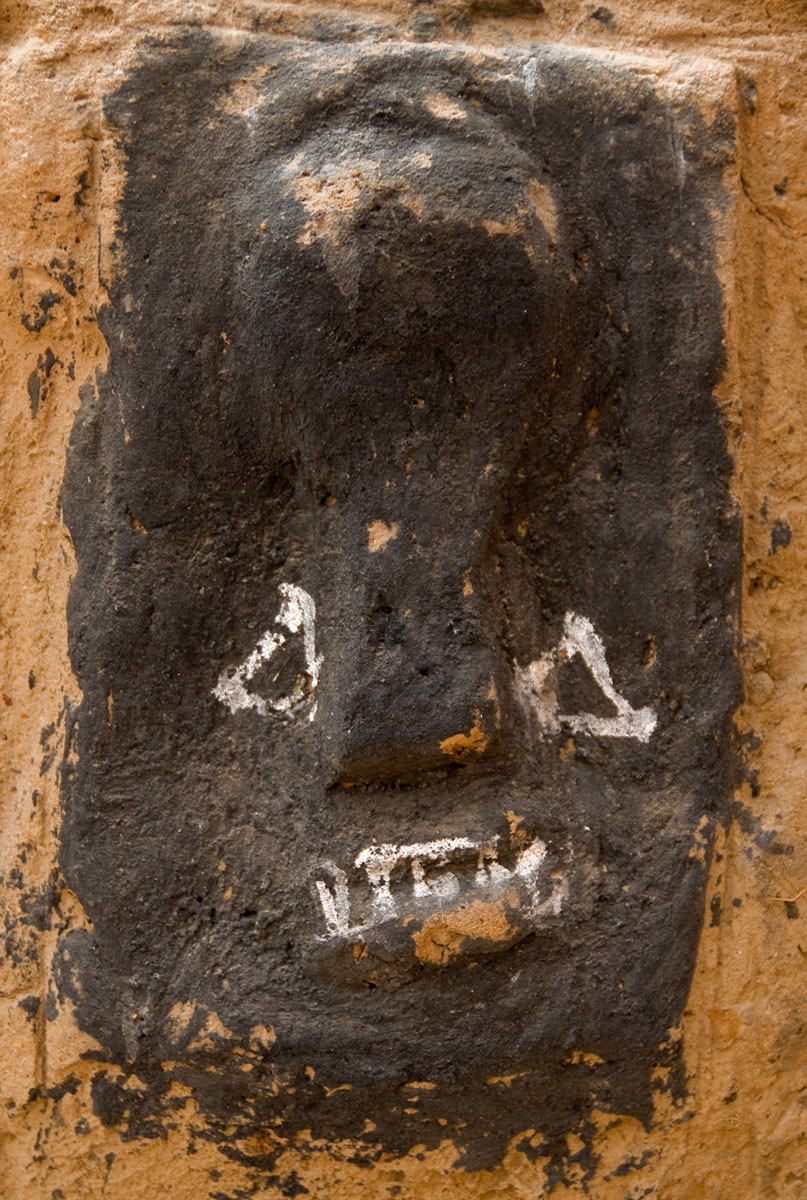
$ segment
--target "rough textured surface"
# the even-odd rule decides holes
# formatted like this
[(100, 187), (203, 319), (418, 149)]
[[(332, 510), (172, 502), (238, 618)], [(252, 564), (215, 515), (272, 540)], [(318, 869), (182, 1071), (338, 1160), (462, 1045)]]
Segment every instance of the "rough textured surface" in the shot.
[[(189, 1085), (216, 1125), (258, 1135), (272, 1119), (326, 1138), (367, 1135), (368, 1153), (442, 1140), (441, 1118), (463, 1124), (464, 1163), (493, 1166), (530, 1114), (550, 1159), (565, 1157), (567, 1132), (586, 1133), (585, 1097), (648, 1120), (660, 1044), (680, 1017), (691, 975), (712, 826), (726, 814), (733, 756), (728, 718), (738, 698), (733, 650), (740, 542), (728, 488), (729, 460), (713, 390), (722, 358), (721, 296), (712, 264), (733, 120), (721, 106), (708, 126), (692, 103), (665, 104), (644, 78), (577, 53), (537, 49), (493, 56), (458, 48), (294, 43), (252, 36), (240, 44), (196, 35), (154, 48), (106, 108), (127, 160), (114, 284), (100, 322), (110, 347), (109, 367), (81, 404), (69, 453), (63, 505), (79, 561), (68, 610), (71, 656), (85, 700), (74, 716), (60, 864), (94, 926), (61, 939), (58, 987), (125, 1077), (95, 1080), (96, 1107), (109, 1123), (150, 1121), (173, 1077)], [(554, 717), (544, 729), (518, 699), (522, 671), (561, 641), (568, 611), (603, 639), (615, 685), (654, 728), (600, 734)], [(276, 616), (280, 592), (291, 584), (315, 599), (313, 667), (305, 668), (303, 630), (285, 618), (286, 640), (253, 676), (237, 708), (215, 693), (219, 672), (246, 656)], [(579, 655), (568, 647), (553, 671), (559, 712), (619, 720)], [(417, 891), (404, 860), (382, 894), (360, 865), (364, 848), (460, 838), (471, 844), (410, 856), (424, 874)], [(331, 888), (344, 867), (351, 908), (329, 938), (314, 883)], [(402, 1113), (396, 1094), (413, 1077), (431, 1082), (416, 1111)], [(499, 839), (495, 873), (477, 867), (475, 848)], [(256, 1027), (273, 1031), (247, 1073), (237, 1050), (255, 1055)], [(295, 687), (305, 681), (295, 707), (266, 710)], [(124, 1090), (131, 1071), (148, 1081), (137, 1101)], [(576, 1048), (596, 1056), (598, 1068), (565, 1062)], [(199, 1039), (207, 1013), (225, 1028)], [(516, 1073), (504, 1096), (490, 1078)], [(391, 536), (367, 540), (379, 520)]]
[[(803, 375), (804, 194), (797, 185), (803, 157), (803, 32), (797, 7), (705, 6), (640, 11), (614, 4), (609, 11), (546, 5), (546, 13), (364, 10), (380, 34), (481, 43), (539, 40), (620, 49), (631, 66), (711, 127), (718, 109), (736, 107), (739, 171), (724, 183), (737, 205), (736, 234), (725, 228), (718, 264), (727, 305), (727, 351), (720, 391), (736, 448), (734, 493), (746, 528), (742, 662), (748, 698), (737, 718), (749, 779), (736, 790), (732, 824), (718, 837), (695, 973), (681, 1023), (657, 1033), (678, 1006), (661, 1002), (644, 1017), (659, 1046), (655, 1123), (614, 1072), (601, 1068), (584, 1042), (569, 1041), (563, 1079), (585, 1075), (577, 1123), (549, 1129), (537, 1103), (521, 1098), (511, 1071), (494, 1084), (504, 1116), (521, 1127), (499, 1165), (481, 1172), (460, 1155), (471, 1137), (447, 1095), (430, 1106), (431, 1079), (414, 1074), (397, 1091), (398, 1129), (433, 1115), (437, 1129), (401, 1159), (393, 1146), (370, 1166), (349, 1122), (335, 1139), (342, 1103), (325, 1062), (293, 1104), (307, 1106), (312, 1119), (285, 1143), (286, 1126), (216, 1128), (225, 1046), (248, 1067), (274, 1062), (273, 1038), (256, 1000), (254, 1023), (241, 1029), (213, 1004), (208, 1012), (175, 1005), (139, 1037), (140, 1008), (130, 1005), (129, 1045), (87, 1035), (93, 985), (74, 997), (86, 1015), (74, 1014), (63, 955), (52, 969), (53, 942), (110, 937), (103, 908), (84, 913), (66, 884), (82, 887), (95, 870), (90, 852), (78, 856), (81, 809), (69, 795), (62, 855), (68, 879), (55, 867), (56, 792), (66, 719), (79, 711), (76, 770), (81, 771), (82, 712), (91, 713), (100, 693), (97, 679), (73, 679), (68, 656), (67, 591), (75, 566), (58, 505), (73, 414), (82, 406), (69, 463), (73, 498), (98, 364), (114, 379), (117, 366), (93, 320), (108, 283), (120, 280), (127, 261), (106, 261), (124, 191), (115, 134), (99, 103), (130, 80), (144, 32), (168, 34), (178, 19), (322, 37), (345, 23), (344, 13), (294, 9), (163, 6), (125, 9), (21, 5), (7, 9), (2, 98), (10, 147), (4, 179), (4, 450), (4, 753), (3, 875), (8, 897), (8, 956), (4, 969), (4, 1127), (8, 1195), (282, 1195), (534, 1195), (554, 1185), (554, 1195), (639, 1196), (797, 1196), (803, 1193), (800, 896), (804, 876), (798, 764), (805, 670), (801, 631), (805, 598), (802, 564), (804, 427), (799, 405)], [(478, 749), (492, 722), (482, 703), (476, 717), (436, 731), (470, 779), (507, 748)], [(382, 556), (406, 552), (400, 533), (418, 516), (405, 507), (373, 507), (363, 525), (370, 572), (383, 572)], [(543, 630), (517, 632), (514, 657), (522, 663), (558, 641), (574, 560), (561, 567)], [(161, 1106), (143, 1109), (155, 1091), (154, 1046), (172, 1028), (197, 1048), (184, 1059), (163, 1060)], [(471, 921), (438, 929), (426, 919), (419, 935), (425, 956), (478, 928)], [(154, 932), (136, 904), (159, 907), (167, 899), (125, 881), (136, 901), (124, 913), (127, 932)], [(611, 662), (615, 680), (637, 709), (652, 697), (631, 687), (630, 646), (623, 645)], [(344, 756), (340, 784), (377, 782), (377, 759)], [(608, 444), (608, 425), (594, 421), (575, 463)], [(133, 506), (121, 536), (148, 542), (149, 521)], [(688, 1089), (667, 1076), (672, 1047), (682, 1047)], [(562, 767), (584, 772), (575, 748), (546, 769), (557, 788)], [(210, 698), (211, 730), (257, 714), (230, 714)], [(589, 612), (609, 648), (617, 635), (606, 610)], [(144, 1074), (118, 1078), (142, 1039)], [(337, 501), (317, 508), (312, 520), (343, 520), (344, 504)], [(673, 976), (685, 987), (686, 947), (670, 959)], [(409, 759), (411, 744), (402, 747), (398, 771), (437, 769)], [(239, 371), (238, 346), (224, 323), (222, 347)], [(243, 441), (255, 456), (270, 439), (246, 431)], [(102, 614), (88, 643), (103, 647), (108, 628)], [(79, 581), (89, 552), (76, 525)], [(525, 952), (530, 938), (474, 967)], [(683, 815), (684, 832), (707, 810), (703, 803)], [(442, 979), (469, 966), (428, 966)], [(112, 459), (137, 474), (135, 452)], [(235, 774), (261, 770), (243, 753)], [(109, 1011), (123, 999), (112, 972)], [(232, 118), (249, 105), (249, 96), (234, 96)], [(698, 242), (707, 279), (712, 246)], [(323, 716), (335, 720), (323, 676)], [(501, 915), (486, 913), (487, 929), (501, 932)], [(274, 610), (257, 619), (256, 638), (272, 622)], [(232, 666), (252, 647), (232, 645)], [(207, 1060), (213, 1068), (205, 1090), (199, 1076)], [(234, 57), (243, 35), (226, 34)], [(71, 630), (81, 626), (81, 606), (72, 610)], [(532, 208), (544, 229), (548, 210)], [(311, 534), (301, 517), (300, 543)]]

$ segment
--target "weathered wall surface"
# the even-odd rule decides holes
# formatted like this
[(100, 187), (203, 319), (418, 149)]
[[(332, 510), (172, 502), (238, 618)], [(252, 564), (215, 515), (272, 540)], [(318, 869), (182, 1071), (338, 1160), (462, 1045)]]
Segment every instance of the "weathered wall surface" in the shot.
[[(717, 1197), (798, 1197), (807, 1193), (804, 1008), (806, 860), (800, 757), (807, 689), (804, 468), (807, 452), (804, 406), (807, 245), (807, 16), (801, 4), (470, 4), (373, 6), (178, 4), (157, 1), (129, 5), (9, 4), (2, 10), (2, 333), (2, 668), (2, 815), (0, 845), (5, 935), (0, 991), (2, 1196), (38, 1197), (449, 1196)], [(714, 265), (722, 285), (725, 348), (716, 391), (726, 426), (713, 462), (731, 452), (733, 515), (742, 517), (743, 560), (738, 654), (747, 697), (735, 714), (738, 747), (729, 798), (721, 771), (703, 776), (715, 794), (682, 816), (683, 834), (658, 844), (675, 853), (690, 829), (695, 888), (648, 939), (669, 937), (668, 966), (638, 992), (636, 1061), (649, 1082), (639, 1104), (617, 1028), (569, 1027), (549, 1099), (524, 1081), (492, 1012), (485, 1099), (467, 1117), (437, 1071), (418, 1069), (339, 1119), (346, 1095), (367, 1085), (318, 1060), (299, 1080), (274, 1058), (277, 1033), (260, 1022), (261, 1003), (167, 984), (158, 1018), (142, 1007), (141, 966), (169, 959), (184, 917), (171, 911), (163, 876), (151, 867), (132, 883), (125, 873), (132, 859), (154, 861), (160, 814), (137, 809), (156, 826), (95, 834), (80, 805), (107, 750), (88, 716), (100, 705), (114, 730), (114, 676), (123, 650), (103, 640), (115, 621), (102, 603), (127, 604), (108, 582), (121, 568), (120, 530), (110, 566), (101, 553), (114, 528), (114, 482), (92, 480), (92, 436), (99, 437), (120, 477), (136, 479), (137, 393), (126, 358), (128, 312), (147, 309), (152, 379), (160, 380), (162, 296), (139, 288), (132, 264), (150, 249), (139, 241), (138, 213), (171, 224), (147, 186), (149, 154), (203, 158), (207, 141), (170, 143), (184, 116), (156, 111), (139, 127), (137, 157), (120, 140), (144, 45), (209, 35), (236, 114), (256, 101), (254, 74), (238, 89), (238, 55), (259, 66), (272, 37), (320, 47), (356, 40), (368, 31), (378, 44), (445, 47), (446, 58), (466, 54), (480, 72), (492, 51), (516, 56), (534, 42), (559, 59), (578, 48), (647, 85), (685, 118), (691, 159), (722, 179), (720, 192), (699, 184), (719, 238)], [(300, 1093), (292, 1122), (282, 1101), (255, 1111), (221, 1099), (238, 1093), (237, 1075), (260, 1078), (264, 1097)], [(125, 437), (91, 432), (96, 394), (119, 403)], [(142, 724), (119, 708), (121, 738), (108, 762), (124, 775)], [(315, 233), (334, 257), (336, 239), (318, 196), (302, 194)], [(469, 932), (430, 925), (416, 944), (426, 958)], [(378, 770), (378, 753), (339, 766), (348, 788)], [(380, 556), (395, 522), (420, 519), (404, 506), (368, 532)], [(479, 1136), (495, 1114), (508, 1136), (492, 1155), (478, 1153)], [(510, 910), (471, 930), (479, 943), (513, 931)], [(737, 616), (728, 567), (714, 602), (728, 623)], [(202, 356), (238, 354), (238, 331), (224, 329)], [(148, 539), (149, 520), (133, 507), (125, 515), (131, 539)], [(487, 729), (488, 712), (480, 702), (481, 731), (449, 749), (468, 758)], [(664, 862), (634, 876), (650, 897)], [(607, 433), (608, 409), (600, 404), (584, 428)], [(108, 992), (113, 1035), (97, 1017)], [(391, 1023), (407, 1030), (411, 1015), (392, 1007)], [(553, 220), (539, 191), (536, 212), (546, 228)], [(373, 713), (383, 744), (398, 736)], [(669, 505), (681, 504), (673, 481), (664, 480)], [(538, 651), (525, 632), (519, 662)], [(643, 773), (632, 761), (614, 787)], [(407, 746), (396, 748), (398, 770), (410, 766)], [(110, 969), (113, 932), (125, 948)], [(323, 511), (339, 520), (337, 489)], [(489, 1010), (469, 1044), (477, 1054)], [(165, 843), (196, 835), (179, 825)], [(732, 675), (718, 655), (707, 670)], [(464, 313), (470, 345), (480, 334)], [(682, 772), (672, 748), (668, 771)], [(264, 853), (280, 852), (267, 834)]]

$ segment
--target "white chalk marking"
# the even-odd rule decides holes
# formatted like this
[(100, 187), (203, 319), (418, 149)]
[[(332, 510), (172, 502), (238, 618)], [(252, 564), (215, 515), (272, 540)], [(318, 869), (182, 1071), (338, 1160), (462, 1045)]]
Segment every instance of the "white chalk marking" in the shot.
[(459, 884), (454, 875), (449, 872), (443, 879), (430, 883), (425, 880), (424, 861), (440, 865), (446, 864), (449, 854), (464, 850), (474, 851), (478, 849), (477, 844), (464, 838), (444, 838), (427, 842), (404, 845), (386, 844), (366, 847), (356, 858), (355, 866), (364, 868), (372, 889), (373, 910), (382, 918), (397, 915), (397, 907), (390, 889), (390, 877), (396, 866), (407, 863), (411, 865), (414, 880), (413, 893), (418, 897), (433, 896), (450, 897), (459, 893)]
[(532, 896), (525, 915), (532, 921), (546, 914), (557, 915), (569, 891), (566, 879), (554, 888), (550, 896), (539, 902), (539, 875), (547, 854), (546, 844), (537, 839), (516, 854), (514, 867), (510, 870), (498, 862), (498, 837), (486, 842), (476, 842), (466, 838), (445, 838), (404, 845), (387, 844), (366, 846), (356, 857), (354, 866), (364, 869), (371, 889), (371, 910), (368, 920), (361, 924), (351, 926), (349, 885), (345, 872), (331, 863), (322, 865), (335, 880), (332, 891), (322, 879), (314, 882), (325, 920), (327, 938), (354, 936), (400, 915), (399, 905), (392, 891), (392, 873), (398, 866), (408, 866), (411, 877), (411, 897), (416, 901), (432, 900), (436, 907), (444, 907), (460, 894), (460, 882), (452, 871), (446, 871), (426, 879), (426, 864), (439, 867), (473, 853), (478, 860), (472, 886), (497, 895), (512, 883), (520, 881)]
[(324, 863), (323, 867), (333, 876), (335, 883), (332, 893), (324, 881), (316, 880), (316, 887), (325, 918), (329, 936), (348, 936), (352, 931), (350, 927), (350, 904), (348, 882), (345, 872), (331, 863)]
[[(516, 664), (515, 675), (516, 687), (524, 703), (530, 707), (542, 727), (551, 733), (558, 733), (563, 726), (573, 733), (602, 737), (633, 738), (646, 744), (656, 727), (657, 717), (651, 706), (635, 709), (615, 688), (606, 658), (604, 644), (590, 620), (571, 611), (565, 614), (563, 635), (558, 645), (522, 669)], [(579, 653), (603, 694), (616, 708), (617, 714), (609, 718), (588, 713), (561, 714), (552, 681), (554, 671), (563, 660), (572, 658)]]
[(302, 630), (308, 688), (307, 693), (303, 688), (303, 678), (298, 679), (294, 693), (271, 700), (267, 700), (248, 689), (247, 685), (262, 665), (267, 662), (287, 640), (286, 635), (271, 628), (265, 632), (250, 655), (236, 668), (222, 671), (213, 693), (219, 701), (227, 705), (233, 714), (240, 710), (253, 709), (266, 717), (274, 712), (285, 717), (292, 717), (309, 705), (309, 722), (314, 720), (317, 707), (314, 697), (323, 659), (316, 654), (315, 637), (316, 606), (312, 597), (298, 585), (283, 583), (277, 588), (284, 600), (274, 624), (285, 628), (290, 634), (299, 634)]

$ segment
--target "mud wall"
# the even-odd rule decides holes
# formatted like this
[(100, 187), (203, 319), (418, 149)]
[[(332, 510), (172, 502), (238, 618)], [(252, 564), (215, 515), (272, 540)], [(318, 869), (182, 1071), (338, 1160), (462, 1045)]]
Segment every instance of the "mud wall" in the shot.
[[(800, 646), (807, 585), (800, 569), (804, 525), (805, 21), (802, 5), (8, 5), (3, 13), (2, 871), (5, 943), (2, 969), (2, 1195), (79, 1197), (104, 1195), (216, 1197), (291, 1195), (797, 1197), (805, 1193), (801, 769), (807, 663)], [(623, 73), (646, 99), (632, 102), (649, 144), (623, 152), (626, 169), (639, 160), (652, 182), (665, 176), (654, 132), (653, 102), (673, 113), (693, 178), (698, 209), (683, 213), (694, 238), (649, 217), (646, 238), (666, 238), (703, 276), (659, 275), (657, 293), (715, 297), (702, 303), (687, 332), (672, 331), (675, 370), (692, 361), (701, 372), (685, 422), (695, 450), (679, 454), (678, 464), (704, 453), (703, 544), (687, 543), (723, 567), (720, 582), (691, 584), (726, 636), (699, 653), (700, 630), (670, 621), (679, 643), (688, 645), (683, 675), (630, 691), (625, 712), (648, 711), (650, 695), (683, 693), (703, 662), (700, 738), (668, 750), (667, 775), (698, 769), (698, 801), (678, 808), (674, 831), (649, 824), (621, 881), (643, 890), (660, 928), (634, 908), (607, 908), (602, 887), (579, 901), (574, 929), (634, 920), (624, 953), (650, 962), (621, 1009), (607, 987), (623, 991), (622, 961), (602, 952), (601, 1010), (617, 1014), (610, 1024), (593, 1011), (559, 1031), (550, 1016), (521, 1059), (510, 1048), (545, 971), (568, 1002), (575, 955), (591, 963), (601, 951), (584, 936), (571, 939), (553, 966), (551, 949), (506, 992), (507, 1026), (483, 986), (471, 1004), (462, 985), (436, 983), (425, 1007), (448, 1005), (455, 985), (466, 1039), (425, 1040), (425, 1060), (416, 1056), (417, 1020), (394, 1003), (360, 1054), (392, 1063), (381, 1088), (360, 1073), (347, 1074), (327, 1051), (292, 1064), (278, 1049), (291, 1034), (263, 1017), (252, 985), (233, 998), (207, 979), (223, 951), (196, 962), (200, 929), (195, 911), (176, 911), (167, 875), (151, 867), (179, 855), (194, 831), (141, 806), (122, 831), (111, 836), (86, 797), (104, 797), (97, 764), (125, 779), (128, 764), (138, 762), (138, 739), (162, 745), (145, 717), (144, 734), (129, 708), (148, 705), (148, 691), (126, 696), (126, 678), (152, 679), (137, 657), (124, 657), (139, 635), (105, 642), (106, 628), (118, 628), (132, 593), (113, 586), (123, 569), (119, 509), (135, 546), (160, 524), (159, 507), (131, 456), (138, 429), (138, 388), (176, 354), (176, 309), (134, 269), (151, 251), (148, 230), (165, 226), (155, 250), (174, 263), (174, 279), (202, 201), (235, 193), (241, 206), (228, 225), (252, 218), (245, 166), (227, 133), (227, 117), (245, 113), (276, 68), (304, 53), (327, 64), (369, 40), (377, 54), (423, 56), (432, 120), (453, 119), (440, 61), (472, 63), (477, 96), (487, 104), (498, 86), (487, 63), (505, 75), (538, 47), (549, 63), (585, 62), (599, 81), (574, 83), (570, 96), (595, 95), (590, 111), (563, 125), (565, 109), (557, 104), (543, 164), (587, 126), (596, 128), (604, 106), (602, 77)], [(444, 679), (436, 690), (434, 761), (356, 692), (348, 675), (339, 685), (372, 736), (366, 746), (352, 743), (322, 674), (322, 702), (337, 752), (327, 787), (364, 796), (358, 812), (373, 811), (373, 787), (391, 769), (405, 785), (412, 774), (491, 763), (505, 688), (489, 690), (491, 673), (467, 715)], [(416, 961), (393, 970), (405, 990), (410, 975), (452, 959), (452, 971), (487, 973), (496, 984), (505, 955), (524, 955), (537, 931), (513, 896), (450, 916), (417, 911)], [(614, 399), (539, 360), (528, 369), (579, 402), (556, 433), (555, 454), (593, 478), (611, 465)], [(409, 555), (427, 582), (430, 540), (416, 506), (385, 500), (386, 479), (365, 471), (367, 489), (375, 496), (360, 529), (370, 571)], [(204, 78), (219, 72), (227, 102), (214, 120), (203, 104), (178, 106), (180, 69), (151, 66), (152, 115), (127, 139), (144, 61), (158, 62), (161, 46), (208, 47), (194, 69)], [(295, 244), (322, 244), (326, 266), (348, 294), (359, 269), (350, 256), (338, 258), (346, 201), (316, 178), (297, 183), (303, 221)], [(548, 600), (547, 641), (517, 623), (511, 635), (514, 660), (541, 662), (549, 646), (583, 627), (562, 625), (564, 598), (593, 603), (574, 557), (557, 569), (555, 606)], [(486, 229), (464, 253), (480, 262), (495, 238), (516, 234), (527, 245), (526, 220), (553, 236), (557, 213), (536, 188), (505, 204), (510, 227), (480, 199), (475, 220)], [(238, 186), (166, 207), (159, 185), (149, 192), (150, 162), (177, 164), (184, 154), (203, 180), (206, 154), (238, 177)], [(619, 609), (597, 618), (617, 683), (634, 671), (665, 670), (665, 647), (647, 646), (650, 618), (641, 618), (641, 645), (631, 650)], [(251, 305), (227, 309), (211, 344), (200, 350), (205, 374), (231, 372), (242, 389), (256, 373), (235, 368)], [(282, 856), (284, 841), (251, 825), (216, 866), (225, 892), (250, 875), (250, 854), (237, 846), (260, 841), (261, 853)], [(561, 769), (589, 770), (588, 731), (579, 726), (557, 729), (557, 754), (545, 760), (549, 795)], [(630, 786), (657, 788), (641, 763), (592, 758), (598, 779), (612, 770), (610, 794), (623, 797)], [(359, 987), (379, 984), (379, 964), (400, 961), (383, 929), (358, 954)], [(511, 497), (500, 519), (512, 521), (497, 574), (519, 579), (520, 526), (529, 517)], [(678, 491), (670, 465), (653, 476), (645, 507), (663, 491), (665, 507), (680, 513), (687, 488)], [(479, 687), (490, 646), (458, 654), (452, 678)], [(467, 324), (467, 344), (481, 344), (483, 324), (473, 324), (473, 278), (462, 282), (467, 306), (441, 318)], [(342, 520), (338, 471), (318, 497), (317, 522)], [(457, 541), (478, 520), (471, 508), (459, 512), (451, 567), (459, 576), (474, 555)], [(645, 459), (641, 421), (617, 457), (626, 478)], [(476, 398), (479, 438), (488, 450), (501, 415), (478, 415), (498, 381), (491, 378)], [(511, 808), (513, 853), (522, 855), (543, 834)], [(412, 409), (428, 411), (429, 344), (421, 339), (409, 352), (424, 361)], [(574, 308), (552, 272), (523, 305), (547, 323), (540, 287)], [(597, 204), (570, 182), (565, 210), (582, 227)], [(673, 538), (668, 555), (689, 580), (713, 579)], [(693, 883), (683, 892), (664, 880), (678, 853), (691, 863)], [(184, 963), (174, 990), (145, 983), (172, 958)], [(503, 307), (496, 326), (529, 338), (531, 319)], [(443, 1059), (480, 1059), (473, 1106), (468, 1081)], [(568, 528), (585, 529), (574, 497), (555, 490)], [(454, 493), (483, 469), (458, 454)], [(564, 350), (570, 362), (595, 336), (567, 315), (579, 342)], [(127, 366), (126, 346), (145, 343), (148, 370)], [(316, 968), (326, 990), (344, 969), (328, 957)], [(492, 278), (520, 279), (517, 259), (490, 267)], [(345, 444), (338, 457), (361, 476), (360, 450)], [(162, 427), (147, 435), (172, 476)], [(238, 643), (235, 616), (229, 660), (231, 671), (250, 646)], [(210, 699), (209, 745), (226, 710)], [(256, 958), (253, 924), (242, 929), (246, 959)], [(250, 461), (250, 427), (235, 441), (241, 461)], [(644, 369), (648, 395), (661, 394), (652, 362)], [(463, 581), (489, 598), (481, 568)], [(344, 636), (356, 616), (344, 611), (332, 624)], [(603, 283), (591, 285), (586, 313), (595, 313)], [(652, 324), (654, 305), (645, 298), (636, 319)], [(399, 841), (421, 836), (421, 827), (401, 823)], [(233, 753), (223, 741), (213, 765), (220, 771)], [(562, 782), (550, 822), (562, 829)], [(339, 563), (323, 558), (321, 576), (338, 577)], [(419, 629), (418, 653), (428, 653), (429, 629)], [(517, 190), (521, 160), (512, 160), (509, 183)], [(589, 809), (576, 811), (572, 826), (586, 828)], [(525, 461), (535, 463), (537, 443), (525, 442)], [(144, 589), (159, 594), (159, 568)], [(401, 222), (414, 211), (411, 197), (401, 206)], [(602, 378), (603, 348), (590, 374)]]

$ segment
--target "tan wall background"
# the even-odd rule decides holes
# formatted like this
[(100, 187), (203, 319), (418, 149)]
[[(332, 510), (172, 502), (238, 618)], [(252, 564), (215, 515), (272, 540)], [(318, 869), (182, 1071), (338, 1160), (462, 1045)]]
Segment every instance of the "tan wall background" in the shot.
[[(559, 1185), (552, 1196), (591, 1195), (600, 1200), (795, 1200), (807, 1193), (807, 777), (807, 410), (807, 0), (608, 0), (609, 17), (595, 0), (546, 0), (544, 13), (496, 18), (495, 7), (449, 0), (432, 11), (468, 13), (475, 42), (549, 39), (656, 58), (660, 74), (677, 74), (696, 58), (733, 71), (738, 93), (739, 176), (736, 225), (724, 248), (729, 363), (722, 388), (736, 461), (735, 491), (745, 528), (742, 651), (747, 700), (737, 717), (750, 775), (736, 793), (736, 819), (717, 845), (695, 977), (683, 1024), (669, 1036), (683, 1041), (691, 1095), (675, 1107), (659, 1078), (657, 1123), (647, 1131), (632, 1119), (597, 1113), (599, 1168), (591, 1179), (569, 1145), (569, 1186)], [(281, 1195), (280, 1185), (223, 1157), (209, 1142), (189, 1096), (156, 1139), (126, 1141), (94, 1117), (87, 1083), (99, 1064), (81, 1058), (93, 1046), (51, 992), (50, 963), (57, 932), (84, 920), (76, 898), (60, 889), (54, 864), (58, 835), (58, 771), (64, 748), (65, 705), (80, 698), (68, 661), (65, 607), (74, 559), (58, 504), (66, 447), (81, 387), (105, 361), (105, 344), (94, 320), (114, 264), (113, 233), (120, 168), (101, 112), (101, 97), (123, 76), (143, 35), (197, 21), (225, 29), (303, 31), (315, 5), (211, 0), (115, 0), (97, 4), (68, 0), (1, 0), (0, 5), (0, 518), (0, 868), (8, 953), (0, 964), (0, 1198), (34, 1200)], [(349, 1147), (286, 1148), (277, 1174), (328, 1197), (538, 1197), (545, 1194), (541, 1161), (531, 1163), (514, 1149), (495, 1172), (468, 1173), (451, 1165), (456, 1157), (449, 1137), (439, 1150), (363, 1168), (348, 1163)], [(355, 8), (385, 16), (405, 36), (417, 9), (397, 0)], [(38, 372), (38, 412), (32, 418), (31, 373)], [(720, 897), (720, 921), (710, 925), (713, 897)]]

